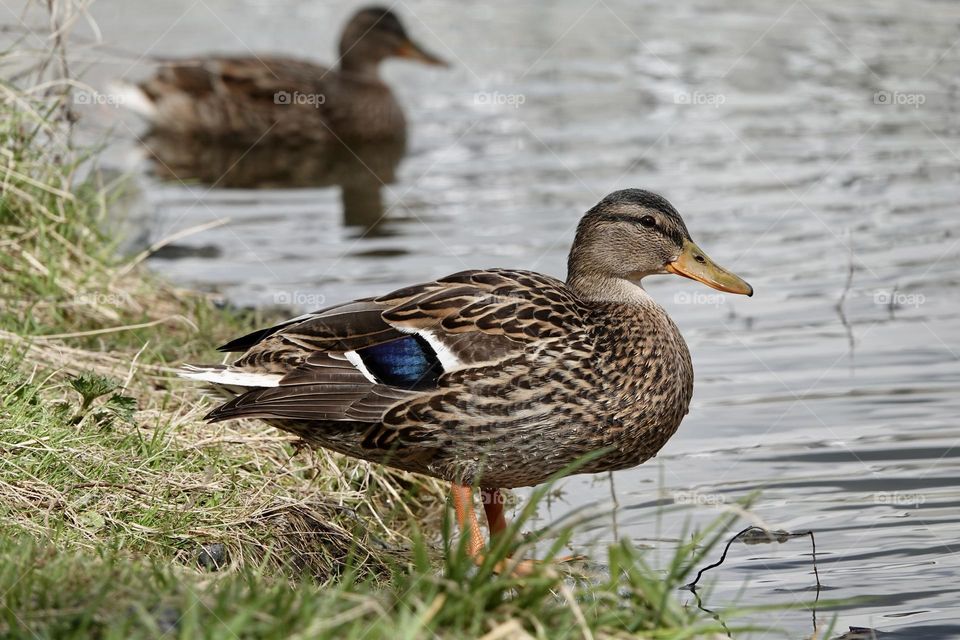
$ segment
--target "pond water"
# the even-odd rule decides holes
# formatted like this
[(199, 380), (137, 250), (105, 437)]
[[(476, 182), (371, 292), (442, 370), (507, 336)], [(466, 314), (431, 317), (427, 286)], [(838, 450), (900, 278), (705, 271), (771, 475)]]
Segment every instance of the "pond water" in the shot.
[[(227, 224), (184, 238), (149, 262), (154, 269), (177, 282), (218, 291), (238, 305), (281, 304), (313, 308), (474, 267), (506, 266), (561, 275), (579, 215), (612, 189), (637, 186), (663, 193), (679, 208), (699, 245), (756, 287), (754, 299), (725, 296), (680, 278), (653, 278), (648, 288), (682, 327), (698, 375), (692, 411), (660, 455), (643, 466), (612, 476), (619, 508), (586, 528), (577, 545), (603, 544), (624, 536), (668, 559), (686, 524), (709, 522), (738, 499), (760, 492), (750, 512), (769, 529), (815, 530), (823, 601), (864, 599), (816, 609), (821, 628), (836, 618), (835, 636), (851, 626), (870, 627), (902, 637), (960, 637), (960, 221), (960, 5), (946, 1), (841, 3), (820, 0), (715, 2), (648, 1), (440, 3), (410, 0), (395, 6), (414, 35), (453, 64), (449, 70), (391, 61), (383, 71), (406, 107), (411, 132), (405, 155), (374, 149), (368, 161), (379, 179), (350, 183), (358, 167), (284, 184), (269, 156), (246, 164), (268, 169), (264, 181), (238, 172), (221, 182), (188, 170), (156, 171), (136, 152), (144, 124), (106, 104), (85, 110), (88, 136), (109, 138), (111, 164), (136, 173), (143, 193), (135, 226), (143, 243), (227, 217)], [(124, 52), (177, 55), (207, 52), (279, 51), (332, 62), (337, 31), (356, 4), (295, 1), (181, 0), (159, 3), (99, 0), (91, 10), (113, 52), (90, 51), (89, 82), (102, 88), (110, 77), (143, 78), (151, 65)], [(808, 537), (779, 544), (734, 544), (724, 566), (705, 575), (712, 588), (703, 605), (721, 613), (729, 607), (810, 602), (816, 594)], [(540, 519), (547, 523), (583, 505), (610, 504), (611, 477), (570, 477)], [(808, 606), (740, 617), (761, 626), (755, 636), (808, 637), (814, 632)], [(282, 161), (295, 169), (315, 160), (306, 153)], [(203, 160), (202, 166), (229, 166), (232, 160)]]

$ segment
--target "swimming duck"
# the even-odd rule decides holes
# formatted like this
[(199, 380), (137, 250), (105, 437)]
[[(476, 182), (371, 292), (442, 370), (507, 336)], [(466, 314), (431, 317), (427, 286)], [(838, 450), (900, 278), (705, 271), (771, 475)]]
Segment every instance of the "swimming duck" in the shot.
[(172, 60), (163, 65), (155, 76), (136, 86), (125, 89), (124, 104), (146, 116), (152, 123), (154, 132), (199, 136), (239, 143), (282, 140), (293, 141), (373, 140), (402, 138), (405, 134), (405, 121), (402, 109), (390, 89), (379, 77), (379, 63), (390, 57), (406, 58), (434, 65), (444, 65), (443, 61), (413, 41), (394, 12), (381, 6), (358, 10), (345, 26), (340, 40), (338, 66), (334, 69), (298, 59), (278, 56), (219, 56)]
[[(569, 256), (566, 282), (534, 272), (509, 269), (469, 270), (374, 297), (348, 302), (301, 316), (239, 338), (221, 347), (220, 351), (243, 353), (231, 365), (187, 366), (184, 376), (212, 383), (234, 398), (207, 414), (209, 421), (256, 417), (299, 436), (312, 445), (450, 482), (458, 524), (468, 532), (468, 552), (482, 563), (485, 545), (474, 508), (474, 487), (479, 487), (491, 537), (506, 529), (500, 489), (538, 485), (588, 453), (602, 451), (576, 471), (588, 473), (630, 468), (654, 456), (674, 433), (687, 412), (693, 389), (693, 369), (687, 347), (675, 323), (641, 286), (649, 275), (671, 273), (696, 280), (721, 291), (752, 296), (751, 285), (717, 265), (694, 243), (678, 211), (663, 197), (643, 190), (627, 189), (607, 195), (581, 218)], [(522, 575), (532, 570), (532, 560), (515, 563), (511, 570)]]

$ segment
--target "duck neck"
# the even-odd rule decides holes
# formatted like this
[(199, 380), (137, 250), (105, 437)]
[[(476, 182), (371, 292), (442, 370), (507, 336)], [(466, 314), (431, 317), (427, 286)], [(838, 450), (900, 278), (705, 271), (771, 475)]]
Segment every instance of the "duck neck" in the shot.
[(583, 300), (595, 302), (610, 302), (647, 307), (655, 303), (640, 284), (625, 279), (593, 272), (571, 269), (567, 278), (567, 285)]
[(346, 52), (342, 52), (339, 64), (341, 73), (355, 77), (371, 80), (379, 80), (379, 61), (371, 59), (360, 51), (347, 50)]

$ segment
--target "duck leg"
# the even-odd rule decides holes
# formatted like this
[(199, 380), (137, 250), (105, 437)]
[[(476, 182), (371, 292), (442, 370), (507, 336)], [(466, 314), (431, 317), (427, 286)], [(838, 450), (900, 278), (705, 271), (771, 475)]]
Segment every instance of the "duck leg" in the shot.
[(451, 484), (451, 491), (458, 525), (462, 531), (469, 531), (469, 538), (467, 546), (467, 552), (479, 566), (483, 561), (484, 540), (474, 508), (472, 487), (463, 485)]
[[(467, 552), (477, 566), (483, 564), (485, 556), (485, 545), (473, 501), (473, 489), (468, 486), (452, 484), (451, 491), (458, 524), (462, 531), (468, 531)], [(497, 535), (506, 529), (506, 523), (503, 513), (502, 495), (498, 489), (483, 489), (484, 507), (491, 536)], [(537, 567), (543, 565), (542, 561), (532, 560), (515, 561), (507, 557), (494, 567), (494, 571), (499, 574), (509, 573), (512, 577), (525, 577), (535, 573)], [(544, 571), (551, 572), (549, 567)], [(560, 559), (561, 563), (568, 559)]]
[(481, 488), (481, 496), (488, 525), (489, 533), (491, 538), (506, 529), (507, 524), (504, 516), (503, 495), (498, 488)]
[[(506, 529), (507, 525), (504, 514), (504, 500), (503, 493), (497, 488), (481, 488), (481, 495), (488, 526), (490, 538), (499, 535)], [(519, 564), (524, 568), (514, 570), (514, 575), (528, 575), (539, 561), (535, 560), (526, 560)], [(581, 562), (586, 560), (585, 556), (579, 555), (569, 555), (557, 558), (553, 562), (558, 564), (576, 562)]]

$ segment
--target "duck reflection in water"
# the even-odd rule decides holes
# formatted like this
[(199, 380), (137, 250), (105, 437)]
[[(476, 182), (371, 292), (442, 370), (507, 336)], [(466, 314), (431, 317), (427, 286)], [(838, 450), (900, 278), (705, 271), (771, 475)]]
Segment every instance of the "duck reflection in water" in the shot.
[(151, 160), (152, 174), (164, 180), (194, 181), (219, 188), (274, 189), (340, 187), (344, 226), (360, 227), (368, 235), (386, 235), (388, 213), (383, 201), (383, 187), (395, 181), (396, 170), (405, 153), (405, 140), (359, 143), (349, 146), (340, 143), (301, 145), (262, 144), (251, 147), (217, 144), (184, 136), (153, 134), (143, 141)]

